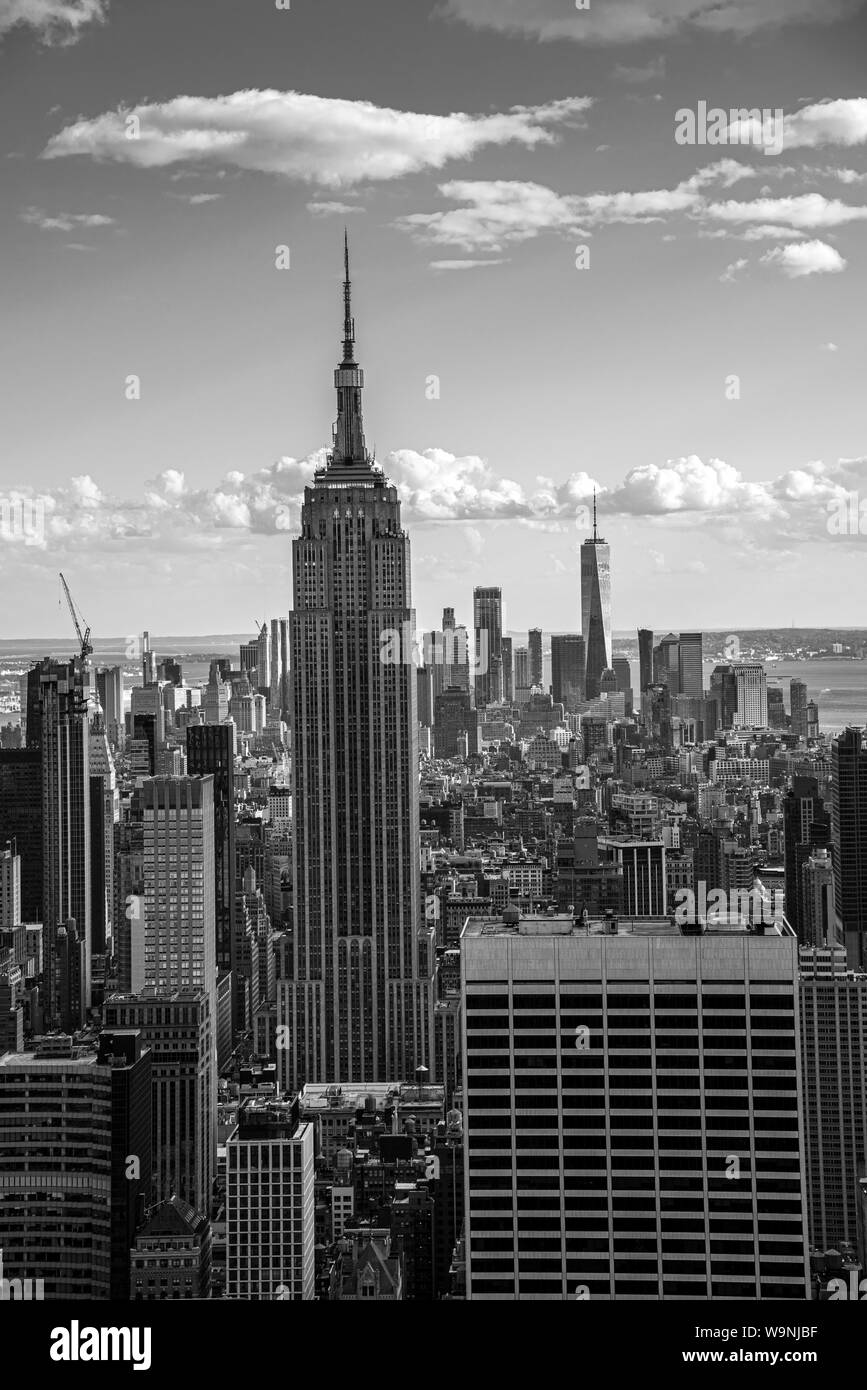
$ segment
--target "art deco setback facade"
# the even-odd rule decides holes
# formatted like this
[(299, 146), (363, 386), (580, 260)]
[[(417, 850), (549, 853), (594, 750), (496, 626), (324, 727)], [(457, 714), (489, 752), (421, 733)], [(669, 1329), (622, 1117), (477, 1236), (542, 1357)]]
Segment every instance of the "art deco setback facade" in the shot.
[(571, 917), (520, 919), (513, 909), (510, 921), (470, 919), (462, 936), (467, 1161), (466, 1184), (468, 1297), (476, 1299), (631, 1299), (804, 1299), (807, 1295), (806, 1226), (798, 1032), (797, 941), (790, 935), (727, 931), (686, 937), (664, 920), (618, 934), (574, 928)]

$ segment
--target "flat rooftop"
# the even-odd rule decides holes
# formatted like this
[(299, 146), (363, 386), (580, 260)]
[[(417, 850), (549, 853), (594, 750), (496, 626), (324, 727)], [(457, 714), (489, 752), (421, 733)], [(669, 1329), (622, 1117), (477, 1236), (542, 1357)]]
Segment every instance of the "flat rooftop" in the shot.
[(792, 937), (794, 933), (786, 920), (767, 924), (760, 930), (738, 914), (719, 913), (716, 919), (709, 922), (699, 917), (698, 924), (682, 927), (669, 917), (631, 917), (624, 915), (607, 918), (592, 918), (585, 922), (568, 914), (519, 914), (516, 909), (507, 909), (503, 914), (487, 917), (468, 917), (462, 935), (468, 938), (501, 937), (570, 937), (574, 939), (585, 939), (589, 937), (671, 937), (676, 938), (710, 936)]
[(373, 1097), (379, 1110), (391, 1103), (395, 1105), (442, 1104), (445, 1090), (442, 1085), (424, 1083), (420, 1088), (416, 1083), (380, 1082), (348, 1082), (342, 1083), (306, 1083), (298, 1095), (301, 1110), (364, 1109), (367, 1097)]

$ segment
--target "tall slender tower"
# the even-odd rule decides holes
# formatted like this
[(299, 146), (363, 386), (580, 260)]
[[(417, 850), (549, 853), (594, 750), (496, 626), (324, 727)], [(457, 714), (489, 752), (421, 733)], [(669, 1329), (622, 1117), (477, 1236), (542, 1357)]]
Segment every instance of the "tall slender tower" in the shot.
[(498, 587), (476, 587), (474, 592), (475, 658), (477, 672), (474, 683), (476, 709), (483, 710), (487, 704), (499, 702), (502, 697), (502, 590)]
[(594, 512), (593, 537), (581, 545), (581, 585), (582, 631), (585, 642), (585, 699), (594, 699), (600, 694), (600, 680), (602, 672), (611, 667), (612, 645), (610, 583), (610, 547), (606, 541), (598, 537), (597, 524), (596, 496), (594, 491)]
[[(290, 683), (294, 744), (293, 775), (295, 923), (290, 963), (279, 987), (285, 1077), (296, 1087), (306, 1081), (407, 1079), (432, 1057), (433, 936), (422, 926), (420, 900), (417, 698), (415, 669), (405, 638), (415, 627), (411, 604), (410, 543), (401, 526), (399, 495), (370, 458), (365, 442), (362, 412), (363, 371), (356, 361), (347, 243), (345, 254), (343, 358), (335, 374), (338, 410), (332, 453), (305, 492), (299, 537), (293, 541), (293, 610), (290, 616)], [(397, 659), (389, 634), (402, 634)]]

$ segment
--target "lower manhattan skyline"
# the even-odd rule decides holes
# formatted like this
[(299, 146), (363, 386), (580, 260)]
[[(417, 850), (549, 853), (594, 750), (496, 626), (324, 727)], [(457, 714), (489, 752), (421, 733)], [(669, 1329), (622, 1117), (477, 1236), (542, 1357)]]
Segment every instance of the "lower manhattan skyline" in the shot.
[(19, 1304), (21, 1368), (100, 1360), (158, 1376), (175, 1361), (182, 1322), (200, 1376), (225, 1375), (226, 1336), (246, 1352), (260, 1302), (580, 1303), (581, 1344), (628, 1376), (695, 1363), (848, 1365), (859, 1316), (823, 1304), (867, 1300), (867, 471), (863, 413), (867, 95), (862, 95), (866, 0), (382, 0), (362, 8), (345, 1), (0, 0), (3, 443), (0, 470), (0, 1302)]

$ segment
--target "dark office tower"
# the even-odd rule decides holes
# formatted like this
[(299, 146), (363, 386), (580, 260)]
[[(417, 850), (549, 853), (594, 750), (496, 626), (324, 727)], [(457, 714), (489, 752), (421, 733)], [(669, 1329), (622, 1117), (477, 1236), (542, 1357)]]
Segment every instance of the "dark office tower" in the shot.
[[(70, 1038), (60, 1038), (43, 1050), (0, 1056), (0, 1237), (5, 1279), (43, 1279), (45, 1300), (106, 1300), (113, 1296), (121, 1260), (129, 1270), (130, 1204), (149, 1189), (150, 1056), (134, 1038), (97, 1053), (74, 1047)], [(140, 1177), (130, 1177), (132, 1156), (140, 1158)]]
[(141, 996), (113, 995), (106, 1000), (103, 1011), (104, 1028), (111, 1030), (137, 1030), (152, 1056), (151, 1118), (152, 1152), (152, 1201), (159, 1202), (177, 1196), (205, 1215), (209, 1215), (211, 1190), (217, 1171), (217, 1090), (215, 1024), (212, 1008), (213, 997), (200, 990), (147, 989)]
[(157, 681), (157, 669), (156, 654), (151, 647), (149, 631), (144, 631), (142, 635), (142, 664), (143, 684), (145, 688), (155, 685)]
[(864, 971), (867, 967), (867, 834), (867, 748), (862, 730), (848, 727), (832, 744), (832, 837), (834, 873), (835, 919), (835, 941), (845, 946), (850, 969)]
[(105, 802), (102, 776), (91, 775), (89, 781), (91, 831), (90, 844), (90, 865), (92, 909), (91, 918), (91, 947), (95, 955), (105, 954), (109, 922), (106, 892)]
[(38, 690), (37, 715), (32, 729), (28, 715), (28, 735), (37, 734), (42, 757), (43, 854), (43, 906), (41, 918), (46, 927), (74, 919), (85, 946), (85, 1005), (90, 1007), (91, 935), (90, 781), (89, 735), (86, 668), (79, 658), (63, 664), (45, 658), (30, 674), (31, 689)]
[(817, 848), (804, 862), (801, 869), (802, 935), (804, 943), (809, 946), (824, 947), (833, 944), (834, 916), (833, 881), (833, 868), (828, 848)]
[(816, 849), (823, 848), (829, 844), (831, 831), (830, 816), (819, 794), (817, 779), (810, 777), (795, 776), (792, 787), (783, 798), (783, 827), (786, 915), (801, 944), (809, 944), (805, 929), (802, 867)]
[(679, 638), (674, 634), (667, 634), (653, 650), (654, 683), (668, 685), (673, 700), (680, 692)]
[(111, 1167), (111, 1205), (112, 1221), (111, 1244), (110, 1300), (125, 1300), (129, 1298), (130, 1276), (130, 1252), (137, 1229), (151, 1200), (152, 1174), (151, 1134), (152, 1112), (152, 1053), (144, 1044), (139, 1030), (121, 1031), (103, 1031), (99, 1038), (98, 1051), (99, 1066), (110, 1068), (112, 1100)]
[(526, 647), (518, 647), (513, 651), (515, 700), (526, 701), (529, 695), (530, 686), (529, 673), (529, 654)]
[(242, 673), (248, 675), (253, 682), (256, 678), (259, 659), (259, 644), (258, 635), (249, 642), (240, 644), (240, 669)]
[(478, 726), (480, 718), (479, 712), (473, 708), (469, 693), (456, 687), (451, 687), (437, 697), (435, 704), (434, 725), (434, 751), (437, 758), (452, 758), (458, 756), (459, 750), (458, 742), (462, 734), (468, 735), (468, 753), (478, 753)]
[(543, 635), (541, 629), (531, 629), (528, 634), (529, 670), (531, 686), (543, 686)]
[(271, 664), (270, 657), (270, 643), (267, 622), (263, 622), (258, 634), (257, 640), (258, 652), (256, 665), (257, 677), (257, 687), (258, 693), (264, 695), (266, 699), (270, 697)]
[(513, 643), (511, 638), (503, 636), (501, 643), (502, 663), (502, 697), (506, 703), (511, 703), (514, 699)]
[(800, 679), (791, 679), (790, 687), (791, 732), (801, 738), (807, 738), (807, 684)]
[(97, 691), (104, 718), (104, 726), (112, 747), (122, 747), (125, 739), (124, 706), (124, 690), (123, 671), (120, 665), (100, 670), (96, 674)]
[(271, 623), (270, 668), (270, 706), (273, 713), (279, 713), (283, 721), (288, 721), (290, 676), (289, 671), (289, 621), (285, 618), (273, 618)]
[(581, 549), (581, 592), (582, 634), (584, 638), (586, 658), (584, 687), (586, 699), (595, 699), (599, 696), (601, 673), (611, 666), (612, 644), (610, 579), (610, 549), (607, 542), (598, 537), (595, 493), (593, 538), (583, 542)]
[(464, 1086), (466, 1098), (466, 1239), (468, 1299), (717, 1299), (806, 1299), (808, 1295), (797, 944), (789, 933), (710, 932), (698, 937), (673, 936), (665, 919), (638, 931), (597, 921), (585, 926), (566, 916), (526, 918), (512, 908), (500, 920), (470, 918), (461, 939)]
[(293, 541), (294, 609), (290, 617), (293, 756), (293, 871), (295, 910), (290, 982), (283, 995), (291, 1044), (288, 1069), (296, 1084), (306, 1081), (382, 1080), (409, 1076), (432, 1054), (433, 964), (429, 930), (421, 929), (416, 678), (412, 662), (381, 660), (383, 634), (413, 631), (409, 540), (402, 527), (398, 493), (372, 461), (365, 443), (362, 414), (363, 371), (356, 361), (347, 247), (343, 359), (335, 374), (338, 402), (333, 452), (305, 490), (300, 536)]
[(486, 705), (499, 701), (502, 697), (502, 590), (498, 587), (477, 587), (474, 591), (475, 656), (477, 673), (475, 677), (475, 702), (477, 710), (483, 711)]
[(214, 776), (214, 844), (216, 941), (217, 967), (223, 970), (233, 968), (234, 917), (236, 896), (236, 834), (234, 768), (234, 728), (229, 724), (192, 727), (187, 728), (187, 768), (190, 776)]
[(430, 728), (433, 724), (433, 684), (435, 668), (433, 665), (425, 665), (417, 668), (416, 672), (417, 694), (417, 718), (420, 726)]
[(642, 694), (653, 681), (653, 631), (644, 629), (638, 629), (640, 680), (640, 691)]
[(5, 847), (7, 841), (15, 844), (21, 860), (21, 914), (23, 922), (37, 922), (42, 920), (43, 811), (42, 806), (42, 766), (41, 751), (37, 746), (24, 749), (0, 750), (0, 846)]
[(782, 688), (775, 686), (769, 686), (767, 690), (768, 714), (768, 725), (770, 729), (786, 729), (786, 718), (783, 692)]
[(631, 716), (633, 709), (632, 672), (629, 659), (624, 656), (614, 656), (613, 661), (613, 670), (615, 675), (617, 692), (625, 695), (625, 713)]
[(585, 656), (584, 638), (576, 634), (552, 636), (551, 658), (552, 662), (552, 693), (554, 702), (563, 704), (567, 712), (575, 712), (583, 699)]
[(87, 1020), (87, 1005), (85, 999), (86, 961), (86, 944), (72, 918), (64, 924), (48, 925), (44, 939), (44, 962), (42, 1003), (44, 1020), (47, 1028), (60, 1029), (71, 1034), (83, 1028)]
[(700, 699), (703, 694), (702, 634), (696, 632), (680, 633), (677, 653), (678, 659), (678, 694)]
[(737, 676), (734, 668), (729, 665), (719, 665), (714, 668), (711, 678), (710, 694), (717, 702), (720, 727), (725, 730), (732, 728), (737, 714)]
[(135, 994), (145, 987), (146, 980), (144, 943), (144, 832), (141, 792), (133, 792), (128, 809), (124, 808), (114, 834), (115, 868), (114, 930), (113, 934), (118, 986), (121, 992)]
[(157, 667), (157, 681), (167, 683), (173, 686), (179, 686), (183, 684), (183, 680), (182, 667), (178, 661), (167, 657), (164, 661), (159, 663)]
[(800, 949), (801, 1044), (804, 1096), (806, 1181), (810, 1244), (823, 1251), (858, 1242), (858, 1178), (863, 1177), (867, 1145), (867, 1069), (863, 1066), (867, 1047), (867, 976), (847, 971), (845, 952), (841, 946), (822, 949)]

